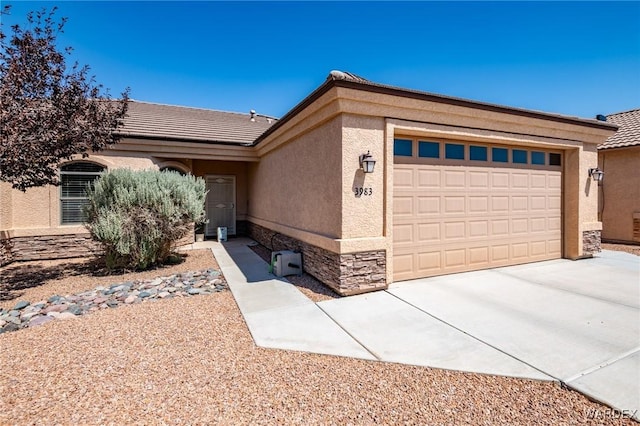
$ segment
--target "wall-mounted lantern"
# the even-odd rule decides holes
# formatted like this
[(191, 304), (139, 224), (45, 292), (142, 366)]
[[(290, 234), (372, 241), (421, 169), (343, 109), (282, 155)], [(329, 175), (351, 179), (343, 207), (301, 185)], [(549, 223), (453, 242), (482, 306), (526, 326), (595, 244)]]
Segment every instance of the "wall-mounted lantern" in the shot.
[(361, 154), (359, 158), (360, 163), (360, 167), (363, 171), (365, 173), (373, 173), (376, 161), (371, 155), (369, 150), (366, 154)]
[(591, 177), (594, 181), (601, 182), (602, 182), (604, 174), (604, 172), (597, 167), (595, 168), (589, 168), (588, 171), (589, 177)]

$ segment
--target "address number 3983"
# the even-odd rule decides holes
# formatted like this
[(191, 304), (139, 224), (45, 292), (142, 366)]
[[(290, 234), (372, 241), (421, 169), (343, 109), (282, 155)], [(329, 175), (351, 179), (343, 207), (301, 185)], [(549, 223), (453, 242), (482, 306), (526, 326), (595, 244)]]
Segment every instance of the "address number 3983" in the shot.
[(354, 191), (356, 197), (367, 196), (371, 196), (372, 194), (372, 188), (370, 187), (356, 187), (355, 186)]

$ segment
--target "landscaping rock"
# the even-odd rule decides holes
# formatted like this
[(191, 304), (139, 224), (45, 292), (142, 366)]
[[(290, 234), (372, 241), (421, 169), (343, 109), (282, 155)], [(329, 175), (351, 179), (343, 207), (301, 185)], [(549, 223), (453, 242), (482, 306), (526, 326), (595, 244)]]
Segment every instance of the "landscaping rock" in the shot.
[(71, 319), (75, 319), (78, 317), (72, 313), (67, 311), (68, 312), (62, 312), (55, 318), (60, 320)]
[(28, 301), (20, 301), (14, 306), (13, 310), (21, 310), (25, 308), (30, 305), (30, 302)]
[(68, 305), (59, 304), (57, 305), (52, 305), (42, 310), (45, 315), (51, 312), (62, 312), (68, 309)]
[(19, 301), (12, 310), (0, 309), (0, 333), (41, 325), (54, 320), (77, 318), (79, 316), (102, 309), (115, 308), (123, 304), (128, 305), (141, 302), (209, 294), (227, 289), (226, 283), (219, 278), (219, 272), (214, 270), (204, 270), (157, 278), (150, 280), (130, 281), (114, 284), (107, 287), (99, 286), (93, 290), (66, 296), (55, 295), (46, 300), (31, 304), (27, 301)]
[(50, 316), (37, 316), (39, 317), (32, 318), (32, 319), (28, 324), (29, 327), (33, 327), (42, 325), (54, 320), (54, 318)]

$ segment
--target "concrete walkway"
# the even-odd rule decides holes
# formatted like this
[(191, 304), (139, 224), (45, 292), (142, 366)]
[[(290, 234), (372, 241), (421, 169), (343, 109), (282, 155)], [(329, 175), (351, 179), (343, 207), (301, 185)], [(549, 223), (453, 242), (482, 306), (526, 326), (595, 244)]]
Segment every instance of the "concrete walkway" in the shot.
[(257, 346), (301, 351), (540, 380), (558, 380), (579, 391), (616, 409), (634, 411), (640, 408), (640, 258), (623, 253), (605, 252), (597, 258), (575, 262), (559, 260), (391, 284), (389, 290), (315, 303), (306, 297), (293, 285), (268, 273), (268, 265), (247, 246), (252, 240), (238, 238), (225, 243), (207, 242), (202, 246), (211, 246)]

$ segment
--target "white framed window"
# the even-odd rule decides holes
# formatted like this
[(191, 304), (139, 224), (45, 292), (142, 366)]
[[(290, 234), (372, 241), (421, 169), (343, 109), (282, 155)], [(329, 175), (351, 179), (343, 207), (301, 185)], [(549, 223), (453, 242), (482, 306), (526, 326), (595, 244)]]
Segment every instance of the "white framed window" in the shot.
[(86, 162), (75, 162), (62, 166), (60, 171), (61, 185), (60, 199), (61, 201), (61, 224), (65, 225), (70, 224), (78, 224), (83, 223), (86, 219), (84, 208), (88, 203), (88, 199), (86, 191), (87, 187), (106, 169), (102, 166), (94, 163)]

